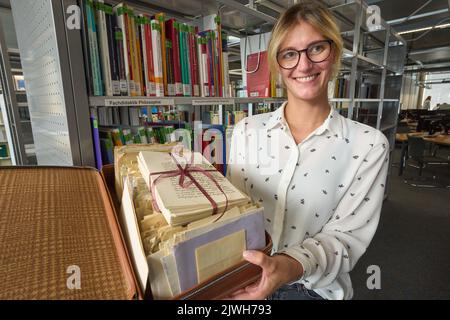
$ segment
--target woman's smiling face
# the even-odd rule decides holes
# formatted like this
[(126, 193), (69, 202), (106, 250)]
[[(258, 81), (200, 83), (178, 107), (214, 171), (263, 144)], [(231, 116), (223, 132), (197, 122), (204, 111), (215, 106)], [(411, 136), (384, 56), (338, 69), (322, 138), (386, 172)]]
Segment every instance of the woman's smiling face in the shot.
[[(297, 66), (291, 69), (284, 69), (279, 66), (279, 70), (289, 93), (293, 97), (300, 100), (312, 102), (320, 100), (327, 96), (328, 84), (332, 74), (332, 70), (334, 59), (334, 52), (333, 45), (330, 45), (330, 54), (324, 61), (317, 63), (312, 62), (307, 56), (306, 52), (302, 52), (299, 60)], [(280, 55), (288, 49), (301, 50), (305, 49), (316, 43), (327, 39), (307, 22), (300, 22), (289, 32), (284, 40), (281, 44), (278, 51)], [(313, 54), (317, 50), (321, 50), (311, 46), (311, 51)]]

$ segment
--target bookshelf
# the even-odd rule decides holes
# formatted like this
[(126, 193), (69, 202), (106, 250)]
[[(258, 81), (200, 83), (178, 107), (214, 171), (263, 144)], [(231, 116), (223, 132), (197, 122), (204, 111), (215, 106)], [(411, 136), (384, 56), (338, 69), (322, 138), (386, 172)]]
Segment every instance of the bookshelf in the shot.
[[(26, 97), (20, 87), (23, 83), (18, 80), (22, 80), (19, 53), (17, 49), (11, 49), (11, 40), (6, 38), (5, 33), (7, 29), (7, 22), (12, 23), (10, 12), (1, 9), (0, 20), (0, 166), (10, 165), (33, 164), (27, 156), (25, 145), (28, 141), (23, 137), (30, 136), (32, 145), (31, 123), (26, 124), (22, 123), (22, 119), (23, 108), (27, 109), (26, 102)], [(9, 21), (2, 21), (6, 18)], [(26, 127), (29, 127), (29, 132)]]
[[(367, 123), (385, 132), (393, 127), (396, 122), (395, 114), (398, 114), (403, 66), (406, 54), (406, 43), (382, 18), (377, 28), (370, 30), (366, 23), (368, 6), (362, 1), (325, 1), (330, 4), (331, 10), (335, 13), (341, 28), (345, 44), (343, 59), (343, 73), (349, 73), (349, 97), (351, 101), (348, 108), (348, 116), (358, 120), (361, 114), (365, 112), (370, 114), (374, 119)], [(364, 83), (375, 88), (375, 92), (371, 92), (370, 97), (364, 97)]]
[[(66, 22), (70, 15), (66, 10), (69, 6), (83, 4), (78, 0), (64, 0), (60, 1), (36, 0), (30, 7), (15, 1), (11, 3), (17, 30), (20, 50), (25, 62), (32, 58), (42, 64), (40, 68), (27, 63), (23, 65), (24, 74), (31, 89), (28, 93), (30, 108), (41, 116), (46, 116), (51, 120), (47, 122), (32, 121), (36, 131), (36, 152), (40, 155), (39, 164), (85, 165), (95, 166), (94, 144), (90, 116), (93, 110), (104, 108), (127, 109), (131, 107), (155, 107), (161, 111), (175, 107), (185, 110), (198, 121), (205, 110), (211, 110), (219, 114), (219, 123), (224, 123), (227, 111), (242, 110), (250, 115), (275, 109), (283, 102), (284, 98), (238, 97), (197, 97), (177, 96), (173, 97), (123, 96), (96, 96), (90, 93), (87, 81), (85, 53), (83, 49), (83, 30), (67, 30)], [(324, 0), (334, 13), (342, 30), (345, 46), (340, 76), (346, 87), (341, 93), (331, 97), (330, 103), (344, 115), (354, 119), (360, 119), (384, 132), (391, 141), (394, 136), (399, 101), (406, 42), (382, 20), (379, 30), (371, 31), (365, 26), (367, 5), (361, 0)], [(243, 38), (247, 35), (256, 35), (269, 30), (279, 14), (272, 10), (260, 11), (257, 7), (228, 0), (188, 1), (131, 1), (125, 1), (139, 13), (154, 14), (164, 11), (168, 19), (174, 18), (183, 23), (192, 21), (197, 17), (220, 11), (221, 15), (222, 29), (231, 35)], [(42, 77), (47, 80), (41, 86), (34, 80)], [(287, 6), (286, 1), (277, 1), (279, 9)], [(107, 4), (116, 5), (122, 1), (106, 0)], [(40, 37), (47, 39), (45, 45), (35, 40)], [(243, 52), (242, 44), (230, 48)], [(50, 101), (52, 106), (50, 110), (43, 101)], [(366, 83), (367, 92), (360, 90)], [(37, 46), (41, 49), (33, 51)]]
[[(368, 23), (371, 13), (368, 9), (368, 5), (364, 1), (358, 0), (341, 1), (337, 0), (325, 0), (335, 15), (342, 33), (345, 48), (343, 54), (341, 76), (347, 82), (347, 95), (343, 97), (351, 100), (345, 103), (339, 102), (334, 104), (345, 116), (369, 125), (383, 132), (386, 136), (390, 144), (390, 156), (389, 175), (391, 171), (392, 153), (395, 147), (395, 138), (398, 116), (400, 109), (400, 102), (404, 65), (406, 57), (406, 41), (389, 25), (381, 18), (378, 25), (374, 26)], [(385, 188), (385, 197), (389, 189)]]

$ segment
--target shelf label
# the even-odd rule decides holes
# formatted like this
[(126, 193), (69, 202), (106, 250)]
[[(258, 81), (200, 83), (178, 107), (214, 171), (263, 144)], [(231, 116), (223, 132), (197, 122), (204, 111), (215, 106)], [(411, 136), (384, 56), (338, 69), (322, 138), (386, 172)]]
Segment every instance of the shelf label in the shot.
[(105, 99), (105, 106), (113, 107), (120, 106), (138, 106), (159, 105), (174, 105), (174, 99), (162, 99), (142, 98), (132, 99), (126, 98), (122, 98), (124, 99), (118, 98), (120, 99)]
[(232, 105), (236, 102), (235, 101), (234, 99), (206, 99), (208, 100), (202, 99), (194, 100), (192, 100), (192, 105), (198, 105), (196, 106), (205, 105)]

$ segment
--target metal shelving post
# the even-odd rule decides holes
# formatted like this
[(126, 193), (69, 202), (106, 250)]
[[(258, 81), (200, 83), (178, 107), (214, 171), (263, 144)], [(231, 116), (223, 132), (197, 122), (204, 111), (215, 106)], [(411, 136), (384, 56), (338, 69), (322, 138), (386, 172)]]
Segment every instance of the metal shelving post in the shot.
[(380, 100), (378, 109), (377, 120), (376, 129), (380, 129), (381, 125), (381, 121), (384, 103), (384, 97), (386, 81), (387, 69), (387, 64), (388, 54), (390, 35), (390, 26), (386, 26), (385, 44), (383, 54), (383, 68), (381, 77), (380, 96)]
[[(8, 126), (8, 134), (13, 145), (9, 144), (9, 148), (12, 164), (17, 165), (26, 165), (28, 163), (23, 142), (23, 135), (22, 137), (20, 118), (18, 110), (18, 105), (15, 93), (15, 88), (13, 84), (9, 54), (2, 28), (0, 28), (0, 75), (4, 100), (5, 104), (4, 112), (5, 126)], [(0, 27), (3, 25), (0, 19)]]
[(27, 84), (27, 93), (34, 132), (33, 133), (37, 160), (39, 165), (95, 166), (92, 137), (90, 126), (89, 109), (84, 73), (84, 65), (81, 44), (80, 30), (69, 30), (66, 26), (68, 15), (66, 11), (67, 7), (73, 4), (77, 5), (77, 1), (36, 0), (31, 2), (17, 1), (11, 1), (11, 5), (22, 62), (24, 77)]

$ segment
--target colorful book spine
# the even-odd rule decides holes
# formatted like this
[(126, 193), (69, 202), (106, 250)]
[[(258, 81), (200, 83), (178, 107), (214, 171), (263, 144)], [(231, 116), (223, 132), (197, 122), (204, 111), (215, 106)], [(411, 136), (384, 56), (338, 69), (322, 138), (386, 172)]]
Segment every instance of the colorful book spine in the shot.
[(117, 47), (117, 42), (115, 36), (116, 23), (116, 19), (114, 15), (112, 6), (105, 4), (103, 6), (105, 12), (107, 31), (108, 41), (108, 45), (110, 61), (110, 66), (112, 85), (112, 91), (114, 96), (118, 96), (121, 95), (120, 84), (119, 57), (118, 59), (116, 47)]
[(222, 38), (222, 33), (220, 17), (216, 15), (215, 19), (216, 27), (216, 31), (215, 33), (217, 37), (216, 38), (217, 60), (217, 77), (218, 83), (217, 81), (218, 91), (218, 96), (223, 97), (224, 87), (224, 80), (223, 59)]
[(141, 15), (140, 33), (142, 45), (142, 55), (144, 76), (145, 92), (146, 96), (156, 96), (156, 87), (154, 79), (154, 75), (153, 58), (151, 38), (150, 21), (148, 17), (144, 15)]
[(229, 97), (231, 96), (230, 91), (230, 80), (229, 73), (228, 52), (228, 44), (227, 46), (228, 40), (226, 34), (222, 33), (222, 71), (223, 87), (222, 96), (225, 97)]
[(208, 67), (207, 46), (207, 42), (206, 37), (202, 36), (203, 35), (198, 35), (198, 37), (200, 44), (199, 49), (200, 55), (199, 53), (200, 61), (200, 75), (201, 93), (202, 97), (208, 97), (210, 96), (209, 85)]
[(81, 18), (83, 25), (81, 30), (82, 34), (83, 54), (86, 67), (85, 70), (87, 87), (89, 95), (94, 95), (93, 82), (93, 77), (92, 70), (93, 72), (92, 62), (90, 57), (91, 51), (89, 37), (88, 21), (87, 6), (83, 1), (81, 8)]
[(175, 84), (174, 75), (173, 54), (173, 42), (169, 39), (166, 38), (165, 44), (166, 46), (166, 57), (167, 69), (166, 67), (167, 75), (167, 81), (168, 95), (171, 96), (175, 96)]
[(101, 170), (102, 166), (103, 166), (101, 149), (99, 131), (98, 122), (97, 118), (93, 115), (91, 115), (91, 119), (94, 147), (95, 152), (96, 166), (98, 170)]
[(113, 164), (114, 162), (114, 158), (113, 154), (114, 150), (114, 145), (112, 140), (110, 136), (106, 138), (101, 138), (100, 141), (101, 148), (102, 158), (103, 163), (108, 164)]
[(161, 37), (160, 24), (155, 20), (151, 20), (151, 26), (152, 48), (153, 54), (154, 70), (156, 89), (156, 97), (160, 97), (164, 96), (164, 90), (163, 71), (162, 56), (161, 41)]
[(143, 90), (143, 84), (141, 78), (142, 78), (141, 51), (140, 41), (137, 35), (138, 33), (137, 29), (138, 25), (136, 22), (136, 17), (133, 12), (129, 15), (130, 37), (130, 42), (132, 50), (131, 56), (132, 58), (133, 77), (135, 88), (135, 94), (133, 95), (139, 96), (143, 96), (142, 88)]
[(208, 75), (208, 79), (209, 95), (213, 97), (214, 96), (216, 96), (215, 91), (215, 82), (214, 61), (213, 42), (212, 44), (213, 38), (213, 33), (207, 31), (206, 35), (206, 39), (207, 43), (206, 47), (207, 51), (207, 57)]
[(112, 96), (113, 94), (110, 57), (108, 38), (108, 34), (106, 22), (105, 7), (103, 0), (99, 0), (95, 4), (95, 11), (97, 24), (99, 47), (100, 57), (102, 72), (103, 87), (107, 96)]
[(103, 96), (103, 91), (101, 70), (98, 46), (97, 31), (94, 10), (94, 5), (92, 0), (86, 0), (85, 4), (86, 12), (88, 35), (89, 43), (91, 68), (91, 72), (93, 85), (93, 92), (94, 96)]
[(197, 97), (200, 96), (199, 75), (198, 57), (197, 53), (198, 53), (197, 47), (196, 34), (198, 32), (198, 28), (191, 26), (190, 25), (189, 30), (190, 55), (191, 59), (191, 68), (192, 90), (192, 95)]
[(148, 70), (148, 77), (149, 75), (147, 87), (150, 89), (147, 91), (147, 95), (152, 96), (156, 96), (156, 87), (154, 66), (153, 57), (152, 35), (151, 28), (151, 21), (149, 16), (145, 16), (146, 20), (145, 27), (145, 33), (146, 51)]
[(189, 56), (187, 38), (187, 24), (180, 24), (180, 50), (181, 70), (182, 74), (183, 94), (185, 96), (191, 96), (191, 90), (189, 78)]
[(186, 68), (187, 90), (187, 94), (188, 96), (192, 96), (192, 72), (191, 74), (192, 67), (191, 50), (190, 43), (189, 38), (190, 40), (189, 33), (189, 26), (185, 24), (184, 27), (184, 33), (185, 53)]
[(135, 64), (135, 53), (133, 37), (133, 25), (132, 21), (134, 13), (131, 8), (127, 8), (127, 11), (125, 15), (125, 28), (127, 36), (128, 60), (128, 65), (130, 73), (130, 96), (137, 96), (136, 87), (136, 77), (135, 72), (136, 72), (134, 64)]
[[(121, 79), (121, 91), (122, 95), (131, 95), (134, 91), (134, 83), (132, 79), (130, 64), (130, 55), (129, 37), (128, 16), (129, 10), (125, 4), (121, 3), (114, 7), (114, 11), (116, 15), (117, 19), (117, 24), (116, 39), (122, 43), (118, 45), (118, 52), (122, 55), (123, 59), (121, 59), (123, 63), (121, 70), (122, 74)], [(127, 88), (125, 93), (123, 85), (125, 80)], [(125, 78), (123, 79), (123, 75)]]
[(214, 82), (215, 96), (220, 96), (221, 89), (220, 76), (220, 66), (218, 48), (217, 43), (218, 39), (216, 31), (211, 31), (212, 47), (213, 70)]
[(172, 42), (172, 47), (171, 54), (172, 52), (173, 74), (174, 88), (175, 92), (175, 96), (183, 96), (183, 91), (181, 75), (180, 55), (179, 38), (179, 24), (174, 19), (170, 19), (166, 21), (166, 38)]
[(123, 40), (123, 34), (122, 30), (117, 25), (117, 19), (115, 19), (114, 35), (115, 41), (115, 45), (116, 43), (115, 49), (117, 60), (117, 64), (119, 75), (119, 81), (120, 95), (124, 96), (128, 95), (128, 85), (126, 73), (124, 53)]
[(161, 54), (162, 60), (163, 80), (164, 92), (164, 96), (169, 96), (168, 92), (167, 65), (166, 45), (165, 26), (165, 14), (163, 13), (159, 13), (155, 15), (155, 18), (159, 25), (160, 29)]

